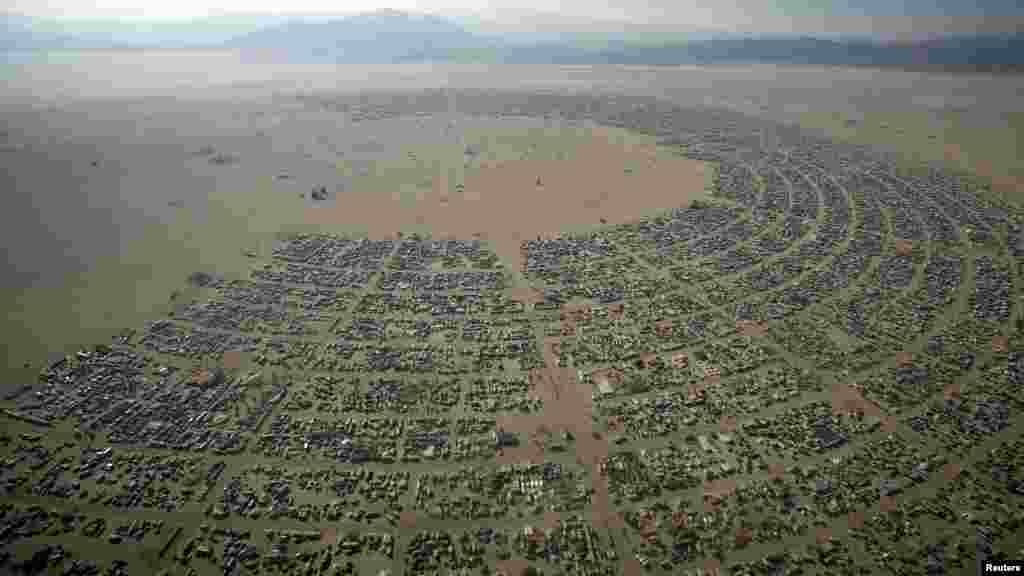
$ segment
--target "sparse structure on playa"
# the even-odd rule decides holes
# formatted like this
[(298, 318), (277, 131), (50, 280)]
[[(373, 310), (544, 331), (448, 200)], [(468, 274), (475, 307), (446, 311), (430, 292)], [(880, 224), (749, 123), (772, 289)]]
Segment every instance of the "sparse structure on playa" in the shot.
[(189, 385), (201, 388), (208, 388), (216, 386), (224, 380), (224, 371), (219, 366), (211, 369), (207, 368), (197, 368), (193, 369), (188, 380)]

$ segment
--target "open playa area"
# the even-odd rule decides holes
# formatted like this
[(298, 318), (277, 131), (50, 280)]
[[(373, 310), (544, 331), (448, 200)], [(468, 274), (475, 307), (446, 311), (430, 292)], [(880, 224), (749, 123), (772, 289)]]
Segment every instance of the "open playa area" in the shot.
[(389, 156), (384, 150), (370, 163), (375, 178), (365, 183), (358, 180), (360, 168), (342, 162), (342, 178), (353, 181), (349, 189), (340, 189), (323, 205), (314, 205), (307, 210), (308, 221), (323, 230), (357, 230), (369, 236), (389, 237), (401, 232), (416, 232), (444, 238), (484, 238), (511, 269), (521, 268), (521, 242), (537, 237), (588, 230), (609, 222), (623, 224), (652, 213), (663, 212), (705, 195), (713, 175), (703, 162), (688, 159), (670, 149), (658, 146), (655, 136), (634, 134), (624, 129), (527, 119), (482, 120), (455, 116), (446, 119), (380, 121), (373, 123), (373, 133), (386, 143), (389, 135), (403, 144)]
[(0, 574), (141, 575), (577, 576), (975, 574), (985, 564), (1024, 560), (1024, 207), (1021, 78), (777, 65), (647, 67), (419, 64), (363, 65), (281, 64), (225, 52), (125, 52), (9, 55), (0, 67), (0, 185), (4, 193), (0, 390)]

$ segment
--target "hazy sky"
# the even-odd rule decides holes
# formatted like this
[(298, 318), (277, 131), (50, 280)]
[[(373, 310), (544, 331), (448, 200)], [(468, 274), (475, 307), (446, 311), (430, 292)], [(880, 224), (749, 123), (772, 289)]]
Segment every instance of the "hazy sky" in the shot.
[(565, 23), (575, 22), (583, 26), (596, 20), (624, 20), (680, 30), (707, 29), (759, 32), (870, 34), (887, 37), (922, 36), (950, 32), (1024, 32), (1024, 2), (1018, 0), (862, 0), (847, 2), (832, 0), (435, 0), (348, 0), (343, 3), (327, 0), (220, 0), (212, 8), (209, 0), (148, 1), (142, 0), (4, 0), (4, 9), (25, 14), (82, 18), (185, 18), (227, 13), (264, 14), (343, 14), (387, 8), (445, 15), (477, 15), (529, 27), (539, 13), (554, 14)]

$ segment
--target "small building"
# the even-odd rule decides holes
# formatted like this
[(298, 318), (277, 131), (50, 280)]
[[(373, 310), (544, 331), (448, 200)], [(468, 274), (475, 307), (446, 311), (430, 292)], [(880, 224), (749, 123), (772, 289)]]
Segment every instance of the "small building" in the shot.
[(668, 320), (664, 320), (656, 322), (655, 327), (655, 331), (656, 335), (660, 338), (668, 338), (672, 336), (673, 330), (673, 323)]
[(689, 359), (687, 354), (681, 352), (673, 355), (671, 358), (670, 362), (673, 368), (678, 369), (686, 369), (689, 365)]
[(605, 395), (613, 394), (615, 387), (623, 385), (623, 374), (618, 370), (614, 368), (595, 370), (591, 375), (594, 383), (597, 387), (600, 394)]
[(48, 370), (55, 372), (65, 369), (69, 363), (69, 358), (62, 353), (58, 353), (51, 355), (49, 359)]
[(497, 448), (515, 447), (519, 445), (518, 437), (513, 433), (498, 429), (494, 434), (495, 442)]
[(219, 367), (212, 369), (208, 369), (198, 368), (193, 370), (187, 382), (188, 385), (204, 388), (216, 386), (223, 382), (224, 378), (224, 371)]
[(654, 367), (657, 361), (657, 355), (653, 353), (648, 352), (646, 353), (641, 353), (637, 360), (638, 366), (642, 369), (649, 369)]

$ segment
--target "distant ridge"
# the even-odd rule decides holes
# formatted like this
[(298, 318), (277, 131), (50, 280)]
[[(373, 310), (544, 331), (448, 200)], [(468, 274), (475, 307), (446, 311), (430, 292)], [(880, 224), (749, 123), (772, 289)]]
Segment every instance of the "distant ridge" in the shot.
[(0, 12), (0, 50), (147, 48), (188, 48), (217, 46), (239, 35), (250, 32), (280, 21), (279, 17), (264, 15), (229, 15), (192, 19), (166, 20), (82, 19), (67, 19), (41, 18)]
[(1024, 71), (1024, 35), (1008, 36), (981, 36), (946, 38), (914, 43), (879, 43), (860, 40), (834, 40), (815, 38), (761, 38), (719, 39), (696, 42), (655, 46), (627, 46), (620, 49), (602, 51), (591, 55), (595, 62), (622, 64), (653, 64), (657, 65), (704, 64), (731, 62), (761, 62), (791, 64), (916, 68), (961, 69)]
[(762, 62), (766, 63), (1007, 72), (1024, 72), (1024, 34), (953, 36), (907, 43), (873, 41), (866, 39), (699, 33), (674, 35), (662, 32), (653, 40), (641, 41), (635, 30), (625, 35), (550, 34), (530, 36), (473, 32), (454, 21), (438, 16), (385, 10), (338, 18), (290, 18), (266, 16), (226, 16), (188, 21), (139, 23), (127, 21), (82, 22), (33, 18), (14, 14), (0, 14), (0, 50), (95, 49), (132, 47), (183, 48), (217, 48), (269, 51), (297, 60), (310, 58), (342, 63), (377, 63), (430, 61), (460, 61), (506, 63), (669, 65)]
[(32, 18), (15, 14), (0, 14), (0, 50), (30, 50), (64, 48), (74, 48), (83, 45), (76, 37), (51, 31), (39, 30), (35, 24), (36, 20)]
[(433, 15), (419, 15), (387, 10), (352, 16), (340, 19), (319, 21), (303, 20), (289, 21), (241, 36), (226, 43), (227, 47), (266, 49), (304, 55), (310, 54), (329, 57), (344, 62), (376, 63), (431, 59), (448, 59), (453, 52), (490, 46), (486, 40), (468, 32), (451, 21)]

